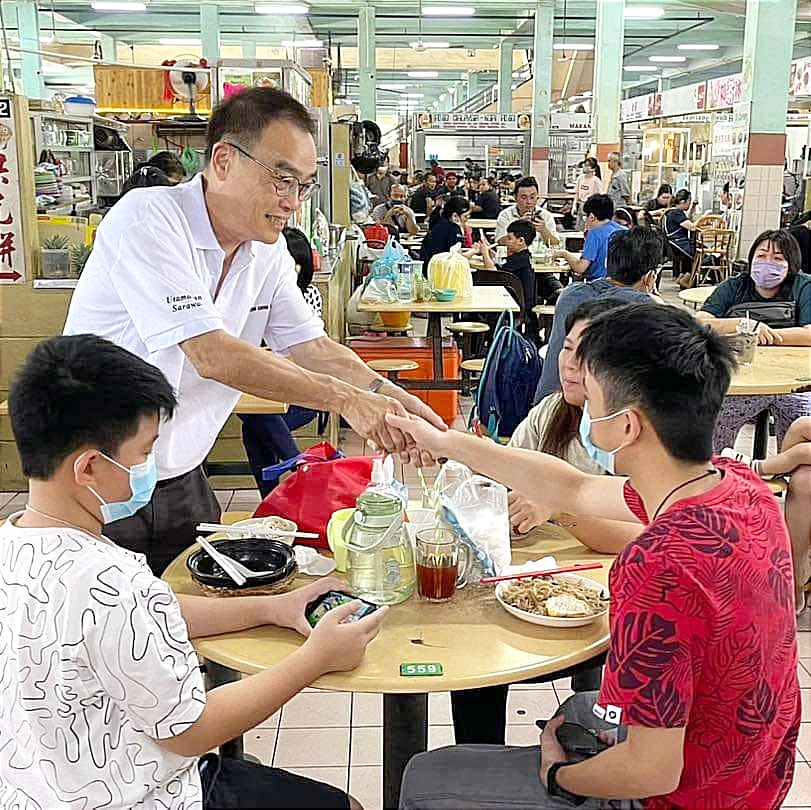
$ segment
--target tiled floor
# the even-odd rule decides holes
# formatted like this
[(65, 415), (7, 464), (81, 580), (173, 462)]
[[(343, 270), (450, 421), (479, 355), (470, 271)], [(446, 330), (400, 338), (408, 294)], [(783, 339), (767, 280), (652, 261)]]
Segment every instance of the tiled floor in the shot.
[[(378, 810), (382, 805), (382, 697), (378, 695), (337, 693), (308, 689), (286, 704), (278, 713), (245, 736), (246, 750), (263, 761), (328, 783), (350, 792), (369, 810)], [(507, 743), (519, 745), (537, 745), (538, 733), (533, 720), (550, 716), (570, 693), (568, 679), (548, 684), (514, 686), (511, 690), (508, 705)], [(798, 634), (800, 662), (798, 673), (803, 694), (803, 721), (799, 738), (794, 784), (783, 806), (811, 810), (811, 613), (809, 609), (800, 619)], [(429, 749), (454, 743), (448, 693), (429, 696)], [(257, 490), (217, 490), (216, 495), (223, 510), (253, 511), (260, 501)], [(0, 519), (23, 507), (26, 495), (15, 493), (0, 493)], [(361, 453), (363, 443), (351, 434), (341, 445), (348, 455)], [(408, 466), (405, 470), (405, 481), (413, 493), (419, 490), (415, 469)], [(751, 448), (752, 430), (745, 428), (739, 439), (742, 449)], [(672, 289), (667, 289), (667, 300), (676, 299)], [(457, 427), (464, 429), (464, 421), (459, 418)]]

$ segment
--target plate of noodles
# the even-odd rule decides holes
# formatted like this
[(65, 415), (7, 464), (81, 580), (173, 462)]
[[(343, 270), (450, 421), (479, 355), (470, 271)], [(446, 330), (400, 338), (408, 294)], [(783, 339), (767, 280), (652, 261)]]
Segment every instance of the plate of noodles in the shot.
[(497, 600), (505, 610), (517, 618), (533, 624), (554, 627), (578, 627), (592, 623), (607, 613), (609, 602), (608, 588), (595, 581), (575, 574), (559, 574), (550, 576), (519, 580), (504, 581), (497, 584), (495, 592)]

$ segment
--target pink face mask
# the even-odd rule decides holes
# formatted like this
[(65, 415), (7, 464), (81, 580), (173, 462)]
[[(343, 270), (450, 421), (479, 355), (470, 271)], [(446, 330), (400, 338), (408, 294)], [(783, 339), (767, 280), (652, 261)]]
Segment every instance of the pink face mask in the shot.
[(773, 289), (779, 287), (785, 279), (788, 273), (788, 268), (786, 265), (762, 260), (753, 260), (750, 270), (750, 275), (756, 287), (764, 289)]

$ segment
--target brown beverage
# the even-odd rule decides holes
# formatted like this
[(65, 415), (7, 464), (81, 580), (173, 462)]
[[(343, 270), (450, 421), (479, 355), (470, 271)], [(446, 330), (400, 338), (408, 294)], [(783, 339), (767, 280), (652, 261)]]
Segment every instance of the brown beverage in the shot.
[(423, 565), (417, 562), (416, 570), (418, 591), (419, 595), (430, 600), (445, 600), (451, 598), (455, 592), (458, 574), (457, 564), (438, 566)]
[(468, 567), (468, 558), (467, 549), (460, 544), (453, 533), (444, 529), (427, 529), (416, 533), (416, 570), (417, 588), (419, 595), (430, 601), (446, 601), (452, 597), (457, 587), (463, 587), (466, 583), (465, 575)]

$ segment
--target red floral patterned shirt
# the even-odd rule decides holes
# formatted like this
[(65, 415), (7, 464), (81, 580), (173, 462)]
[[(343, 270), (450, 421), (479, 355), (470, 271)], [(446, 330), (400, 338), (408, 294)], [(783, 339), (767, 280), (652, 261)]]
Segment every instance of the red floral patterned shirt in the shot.
[[(676, 502), (620, 554), (611, 572), (610, 646), (600, 696), (594, 712), (610, 722), (655, 728), (686, 727), (683, 771), (678, 789), (668, 795), (644, 800), (646, 810), (670, 808), (778, 808), (792, 783), (800, 714), (791, 550), (787, 528), (773, 495), (744, 464), (716, 457), (712, 462), (725, 473), (722, 482), (707, 493)], [(639, 494), (627, 483), (625, 501), (633, 513), (646, 524), (649, 520)]]

